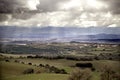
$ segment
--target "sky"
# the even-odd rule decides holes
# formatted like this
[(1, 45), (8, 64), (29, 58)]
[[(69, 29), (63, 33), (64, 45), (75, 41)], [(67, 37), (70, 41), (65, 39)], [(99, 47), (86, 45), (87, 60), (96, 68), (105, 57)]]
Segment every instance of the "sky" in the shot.
[(0, 26), (16, 26), (33, 27), (35, 26), (40, 27), (44, 26), (67, 27), (75, 26), (80, 27), (89, 27), (93, 26), (96, 27), (120, 27), (120, 0), (0, 0)]

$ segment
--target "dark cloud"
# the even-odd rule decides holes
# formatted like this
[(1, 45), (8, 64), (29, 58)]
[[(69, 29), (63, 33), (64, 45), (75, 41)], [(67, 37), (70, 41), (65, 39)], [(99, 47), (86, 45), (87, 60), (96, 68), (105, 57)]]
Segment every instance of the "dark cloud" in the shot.
[[(83, 26), (89, 26), (93, 25), (97, 26), (102, 25), (102, 26), (107, 25), (118, 26), (120, 21), (119, 22), (120, 6), (120, 0), (90, 0), (94, 2), (97, 4), (93, 4), (92, 2), (88, 2), (89, 0), (4, 0), (0, 0), (0, 25), (16, 25), (34, 26), (38, 26), (51, 25), (58, 26), (65, 25), (76, 26), (74, 25)], [(39, 2), (39, 1), (40, 1), (40, 5)], [(99, 2), (101, 3), (100, 5)], [(99, 1), (103, 1), (101, 2)], [(107, 6), (109, 7), (106, 7)]]
[(13, 18), (20, 19), (28, 19), (33, 15), (36, 13), (40, 13), (39, 12), (38, 10), (29, 10), (29, 8), (25, 7), (26, 3), (27, 0), (22, 1), (24, 0), (0, 0), (0, 21), (5, 21), (7, 19), (7, 15), (9, 14), (12, 15)]
[(0, 14), (0, 22), (4, 21), (8, 19), (8, 16), (4, 14)]
[(120, 0), (101, 0), (108, 4), (109, 8), (109, 12), (110, 11), (114, 14), (120, 14)]
[(114, 14), (120, 14), (120, 0), (112, 0), (111, 3), (111, 9)]
[(40, 5), (37, 6), (38, 10), (40, 10), (42, 12), (48, 12), (57, 11), (58, 10), (57, 6), (58, 8), (58, 4), (61, 2), (68, 1), (70, 0), (40, 0)]
[(0, 13), (8, 13), (6, 14), (11, 13), (18, 12), (19, 11), (21, 6), (23, 5), (17, 2), (19, 1), (15, 0), (0, 0)]
[(28, 12), (37, 13), (41, 11), (42, 12), (46, 12), (53, 11), (57, 10), (57, 4), (60, 2), (65, 1), (69, 1), (67, 0), (40, 0), (40, 4), (37, 6), (38, 10), (37, 11), (35, 10), (31, 10), (27, 7), (24, 6), (28, 3), (26, 2), (30, 0), (0, 0), (0, 13), (15, 13)]
[[(19, 13), (28, 12), (33, 13), (48, 12), (57, 11), (58, 9), (58, 7), (57, 7), (59, 3), (65, 1), (70, 1), (68, 0), (40, 0), (40, 4), (37, 6), (38, 10), (29, 10), (29, 8), (24, 6), (26, 5), (26, 4), (28, 0), (0, 0), (0, 13), (8, 13), (6, 14), (11, 13)], [(109, 10), (115, 14), (119, 14), (120, 12), (120, 0), (101, 0), (105, 2), (109, 5)]]
[(21, 0), (0, 0), (0, 14), (3, 14), (5, 15), (1, 15), (3, 16), (0, 15), (0, 22), (1, 21), (3, 21), (7, 19), (7, 16), (5, 14), (9, 14), (12, 15), (13, 18), (20, 19), (24, 19), (25, 20), (30, 18), (34, 15), (38, 13), (43, 13), (47, 12), (56, 11), (57, 9), (57, 4), (62, 1), (68, 1), (66, 0), (40, 0), (40, 5), (37, 6), (37, 10), (31, 10), (27, 7), (24, 6), (26, 5), (28, 0), (23, 0), (25, 1)]
[(17, 19), (21, 19), (25, 20), (30, 18), (34, 15), (36, 14), (32, 13), (25, 13), (17, 14), (19, 13), (15, 13), (11, 15), (13, 16), (12, 17)]

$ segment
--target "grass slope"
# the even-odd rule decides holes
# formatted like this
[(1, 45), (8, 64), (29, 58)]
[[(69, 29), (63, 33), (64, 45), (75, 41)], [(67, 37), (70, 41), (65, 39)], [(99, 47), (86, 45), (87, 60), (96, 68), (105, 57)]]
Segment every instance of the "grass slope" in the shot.
[[(25, 69), (32, 68), (36, 70), (34, 71), (38, 71), (38, 70), (42, 71), (44, 70), (38, 67), (26, 64), (16, 63), (12, 61), (17, 60), (15, 59), (10, 59), (10, 62), (0, 61), (0, 80), (67, 80), (67, 79), (69, 75), (70, 74), (59, 74), (43, 73), (37, 74), (23, 75), (22, 73)], [(117, 72), (119, 72), (120, 71), (119, 67), (120, 69), (119, 61), (104, 60), (96, 61), (74, 61), (62, 59), (58, 60), (54, 60), (40, 59), (16, 59), (22, 61), (26, 63), (29, 63), (30, 62), (37, 65), (42, 64), (48, 64), (52, 66), (56, 66), (56, 67), (65, 69), (68, 73), (71, 73), (74, 68), (69, 66), (74, 65), (79, 62), (81, 63), (88, 62), (94, 63), (93, 64), (93, 66), (97, 69), (95, 70), (97, 71), (93, 72), (93, 75), (92, 80), (100, 80), (100, 72), (97, 72), (103, 69), (105, 65), (107, 65), (111, 67), (111, 69), (113, 69)]]
[(27, 69), (29, 68), (33, 68), (35, 71), (35, 72), (40, 70), (41, 72), (43, 69), (33, 66), (24, 64), (16, 63), (12, 62), (8, 62), (0, 61), (0, 78), (7, 78), (17, 76), (22, 75), (22, 72)]
[(63, 74), (65, 75), (61, 74), (50, 74), (45, 73), (41, 74), (37, 74), (23, 75), (15, 77), (7, 78), (1, 80), (67, 80), (68, 76), (68, 75)]

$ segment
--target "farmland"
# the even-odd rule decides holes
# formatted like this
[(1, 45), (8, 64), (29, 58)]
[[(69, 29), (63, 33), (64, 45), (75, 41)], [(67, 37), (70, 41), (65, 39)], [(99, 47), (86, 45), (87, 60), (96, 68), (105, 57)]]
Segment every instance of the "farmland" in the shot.
[(38, 57), (53, 58), (70, 58), (68, 59), (73, 58), (73, 59), (75, 58), (76, 60), (80, 60), (84, 58), (85, 59), (90, 59), (92, 60), (93, 58), (100, 59), (111, 59), (115, 60), (116, 58), (118, 61), (119, 57), (120, 49), (120, 45), (114, 44), (106, 44), (90, 43), (83, 43), (71, 42), (69, 43), (27, 43), (26, 45), (10, 44), (6, 44), (8, 45), (1, 44), (2, 47), (0, 51), (2, 53), (19, 54), (28, 54), (37, 55)]
[[(68, 80), (69, 77), (73, 71), (77, 68), (79, 68), (76, 64), (86, 64), (88, 63), (92, 65), (92, 66), (90, 69), (89, 67), (87, 68), (91, 70), (92, 77), (91, 80), (101, 80), (100, 77), (100, 76), (106, 67), (108, 67), (113, 71), (118, 74), (120, 74), (120, 68), (119, 70), (120, 65), (119, 60), (120, 55), (119, 51), (120, 46), (116, 44), (100, 44), (78, 43), (43, 43), (39, 44), (33, 43), (32, 44), (22, 45), (2, 45), (2, 47), (0, 55), (0, 76), (1, 80)], [(24, 74), (25, 70), (29, 70), (27, 69), (32, 69), (35, 71), (29, 74)], [(80, 69), (84, 70), (85, 69), (81, 68)]]

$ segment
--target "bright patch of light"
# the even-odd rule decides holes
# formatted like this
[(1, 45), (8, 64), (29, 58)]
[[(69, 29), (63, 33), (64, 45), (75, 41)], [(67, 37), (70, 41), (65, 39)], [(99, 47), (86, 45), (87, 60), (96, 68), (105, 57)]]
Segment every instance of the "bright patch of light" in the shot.
[(5, 21), (4, 24), (7, 25), (8, 25), (8, 21)]
[(37, 5), (41, 3), (40, 2), (39, 0), (28, 0), (27, 4), (29, 8), (29, 9), (34, 10), (38, 9), (37, 8)]
[(60, 4), (61, 9), (67, 9), (65, 10), (70, 9), (75, 7), (79, 7), (81, 5), (81, 1), (79, 0), (71, 0), (63, 4), (63, 2), (61, 6)]
[(104, 3), (98, 0), (72, 0), (62, 3), (59, 5), (60, 9), (66, 9), (64, 10), (73, 9), (71, 8), (77, 9), (75, 8), (82, 10), (86, 8), (100, 9), (105, 8), (109, 8), (107, 7), (109, 6)]
[(93, 26), (97, 26), (97, 25), (96, 21), (82, 21), (81, 24), (83, 27), (88, 27)]
[(105, 17), (109, 18), (113, 16), (112, 15), (109, 11), (105, 16)]
[(117, 27), (117, 25), (116, 24), (112, 24), (107, 27)]
[(79, 17), (82, 19), (88, 18), (87, 17), (87, 15), (85, 14), (83, 14)]
[(41, 26), (41, 24), (37, 24), (37, 27)]
[(104, 8), (102, 7), (106, 7), (108, 6), (103, 3), (97, 0), (86, 0), (86, 5), (87, 3), (88, 7), (99, 9)]

